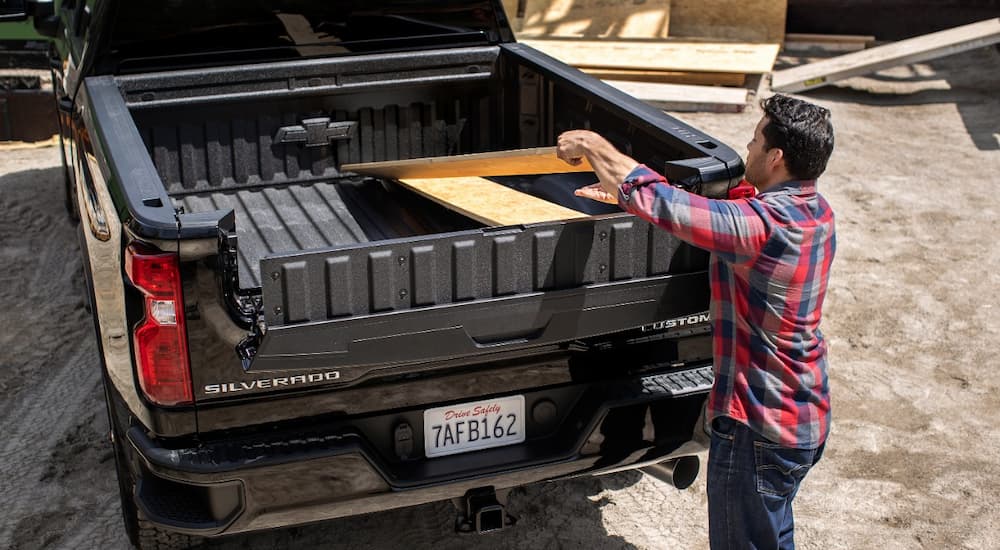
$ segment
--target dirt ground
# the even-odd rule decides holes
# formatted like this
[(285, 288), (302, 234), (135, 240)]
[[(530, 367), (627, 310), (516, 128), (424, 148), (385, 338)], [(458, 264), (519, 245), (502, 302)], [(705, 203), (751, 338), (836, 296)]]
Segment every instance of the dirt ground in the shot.
[[(824, 329), (830, 340), (834, 424), (826, 456), (808, 477), (796, 502), (797, 539), (802, 549), (996, 548), (1000, 519), (1000, 377), (994, 349), (1000, 340), (1000, 246), (994, 233), (1000, 212), (1000, 53), (985, 48), (928, 64), (895, 69), (806, 94), (832, 111), (837, 134), (836, 151), (820, 187), (837, 212), (839, 247), (829, 290)], [(128, 548), (122, 527), (90, 318), (84, 310), (76, 228), (64, 217), (58, 150), (51, 148), (0, 152), (0, 264), (7, 266), (0, 276), (0, 434), (0, 504), (0, 548)], [(453, 534), (450, 504), (440, 503), (226, 540), (212, 546), (224, 548), (488, 548), (683, 549), (708, 547), (704, 475), (686, 492), (633, 472), (604, 477), (532, 486), (515, 493), (510, 506), (521, 522), (513, 529), (491, 536), (469, 538)], [(760, 111), (753, 109), (739, 115), (689, 114), (682, 117), (742, 152)]]

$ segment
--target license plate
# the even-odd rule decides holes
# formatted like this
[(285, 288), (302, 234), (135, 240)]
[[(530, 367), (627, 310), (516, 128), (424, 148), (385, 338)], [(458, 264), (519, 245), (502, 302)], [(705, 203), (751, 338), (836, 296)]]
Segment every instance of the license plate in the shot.
[(524, 396), (519, 395), (473, 402), (424, 410), (424, 431), (425, 451), (426, 457), (437, 457), (514, 444), (525, 441), (524, 415)]

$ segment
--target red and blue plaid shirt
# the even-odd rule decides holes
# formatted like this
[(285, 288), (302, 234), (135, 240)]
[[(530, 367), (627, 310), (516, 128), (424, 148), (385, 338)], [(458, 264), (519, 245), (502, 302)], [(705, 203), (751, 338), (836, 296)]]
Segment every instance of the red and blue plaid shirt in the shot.
[(792, 181), (767, 189), (752, 199), (712, 200), (669, 185), (663, 177), (641, 164), (630, 173), (620, 188), (618, 200), (623, 209), (653, 223), (693, 245), (711, 252), (710, 274), (712, 298), (711, 310), (715, 382), (708, 401), (707, 422), (718, 416), (730, 416), (764, 437), (785, 447), (815, 448), (824, 442), (829, 430), (830, 408), (827, 373), (827, 347), (819, 327), (830, 267), (835, 251), (834, 215), (828, 203), (816, 191), (815, 181)]

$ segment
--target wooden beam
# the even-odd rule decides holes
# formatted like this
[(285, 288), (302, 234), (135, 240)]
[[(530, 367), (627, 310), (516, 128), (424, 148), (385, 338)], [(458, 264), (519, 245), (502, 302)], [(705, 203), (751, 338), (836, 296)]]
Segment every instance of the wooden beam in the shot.
[(779, 44), (721, 43), (712, 42), (614, 41), (555, 40), (531, 39), (520, 41), (566, 63), (579, 67), (641, 70), (743, 73), (766, 73), (772, 70), (779, 48)]
[(785, 42), (804, 42), (827, 43), (856, 43), (867, 44), (875, 41), (877, 37), (869, 35), (853, 35), (831, 34), (801, 33), (787, 33), (785, 36)]
[(671, 38), (701, 38), (719, 40), (732, 40), (748, 42), (777, 43), (784, 39), (787, 13), (787, 0), (673, 0), (671, 8)]
[(697, 86), (641, 82), (605, 81), (609, 84), (641, 100), (664, 110), (694, 112), (698, 111), (735, 113), (741, 112), (746, 108), (748, 91), (743, 88), (729, 88), (714, 86)]
[[(669, 25), (671, 0), (523, 0), (525, 4), (524, 17), (517, 20), (515, 31), (519, 38), (526, 37), (621, 38), (666, 38), (669, 34)], [(508, 16), (514, 19), (518, 0), (505, 0)]]
[(788, 52), (798, 52), (814, 50), (819, 50), (825, 52), (839, 52), (843, 53), (863, 50), (871, 43), (875, 41), (875, 36), (855, 35), (850, 35), (787, 33), (783, 45), (783, 51)]
[(578, 172), (589, 172), (594, 171), (585, 158), (581, 165), (573, 166), (557, 158), (555, 154), (555, 147), (538, 148), (437, 157), (366, 163), (345, 164), (340, 167), (341, 171), (395, 179), (430, 178), (444, 178), (474, 176), (483, 177)]
[(670, 84), (735, 86), (743, 86), (746, 81), (746, 75), (741, 73), (686, 72), (682, 71), (650, 71), (627, 69), (611, 69), (582, 67), (582, 71), (601, 79), (640, 82), (646, 82)]
[(508, 226), (587, 217), (588, 215), (544, 200), (479, 177), (451, 177), (427, 179), (400, 179), (399, 184), (446, 207), (487, 225), (494, 226)]
[(816, 88), (850, 77), (867, 74), (895, 66), (921, 62), (1000, 42), (1000, 17), (892, 43), (785, 70), (774, 72), (771, 89), (782, 92), (798, 92)]

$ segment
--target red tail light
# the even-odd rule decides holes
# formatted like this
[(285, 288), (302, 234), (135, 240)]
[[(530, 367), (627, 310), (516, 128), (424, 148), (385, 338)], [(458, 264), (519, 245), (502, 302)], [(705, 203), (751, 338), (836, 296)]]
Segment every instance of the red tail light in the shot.
[(186, 336), (182, 290), (178, 259), (176, 254), (158, 252), (133, 243), (126, 249), (125, 264), (126, 273), (132, 282), (145, 296), (145, 317), (133, 330), (135, 356), (141, 388), (151, 402), (161, 405), (174, 405), (189, 404), (193, 402)]
[(738, 185), (730, 189), (728, 193), (728, 198), (732, 200), (746, 198), (752, 198), (756, 196), (756, 188), (746, 180), (742, 179)]

